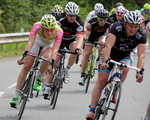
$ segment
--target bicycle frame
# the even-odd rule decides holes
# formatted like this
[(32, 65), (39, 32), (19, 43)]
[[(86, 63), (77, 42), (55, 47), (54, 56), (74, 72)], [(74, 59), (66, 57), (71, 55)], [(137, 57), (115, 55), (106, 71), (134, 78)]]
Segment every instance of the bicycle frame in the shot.
[(95, 71), (94, 73), (95, 67), (95, 60), (97, 47), (97, 44), (95, 43), (90, 56), (90, 60), (86, 69), (85, 72), (88, 76), (90, 69), (92, 61), (93, 61), (92, 74), (91, 78), (93, 76), (94, 76)]

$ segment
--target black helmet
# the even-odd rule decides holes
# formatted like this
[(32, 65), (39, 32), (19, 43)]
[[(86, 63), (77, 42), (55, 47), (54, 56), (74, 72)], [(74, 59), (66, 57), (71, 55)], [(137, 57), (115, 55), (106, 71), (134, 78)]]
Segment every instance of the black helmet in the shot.
[(108, 18), (109, 16), (109, 12), (105, 9), (98, 11), (97, 14), (98, 18)]
[(117, 4), (116, 2), (115, 8), (119, 7), (117, 6), (122, 6), (124, 5), (120, 2), (118, 2)]

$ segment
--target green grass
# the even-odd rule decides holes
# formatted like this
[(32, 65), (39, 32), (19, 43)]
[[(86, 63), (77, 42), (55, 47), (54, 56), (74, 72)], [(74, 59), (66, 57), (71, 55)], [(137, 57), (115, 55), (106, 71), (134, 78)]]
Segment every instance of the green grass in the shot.
[(27, 43), (26, 42), (24, 43), (18, 43), (18, 49), (16, 49), (16, 43), (10, 44), (4, 44), (3, 46), (3, 50), (0, 50), (0, 59), (7, 57), (19, 55), (22, 55), (25, 49), (25, 47)]

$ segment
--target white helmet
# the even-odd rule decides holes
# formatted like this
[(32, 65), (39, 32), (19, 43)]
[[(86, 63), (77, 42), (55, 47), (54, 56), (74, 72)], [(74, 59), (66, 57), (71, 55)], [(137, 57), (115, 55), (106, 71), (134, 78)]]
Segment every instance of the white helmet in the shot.
[(77, 15), (79, 13), (79, 9), (78, 5), (73, 2), (69, 2), (65, 7), (65, 12), (69, 15)]
[(138, 12), (134, 11), (131, 11), (127, 12), (124, 16), (124, 21), (130, 23), (137, 24), (141, 24), (142, 22), (142, 18), (140, 14)]
[(94, 7), (94, 10), (98, 11), (104, 9), (104, 6), (100, 3), (96, 3)]
[(126, 12), (126, 9), (122, 6), (118, 6), (115, 11), (115, 13), (118, 17), (119, 16), (123, 17)]

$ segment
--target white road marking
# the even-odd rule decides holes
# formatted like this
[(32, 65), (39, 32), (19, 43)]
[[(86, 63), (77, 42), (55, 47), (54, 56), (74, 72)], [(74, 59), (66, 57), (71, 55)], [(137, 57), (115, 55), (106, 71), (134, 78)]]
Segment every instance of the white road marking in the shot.
[(6, 88), (9, 89), (10, 89), (16, 86), (16, 83), (13, 84)]
[(0, 98), (4, 93), (6, 92), (0, 92)]

